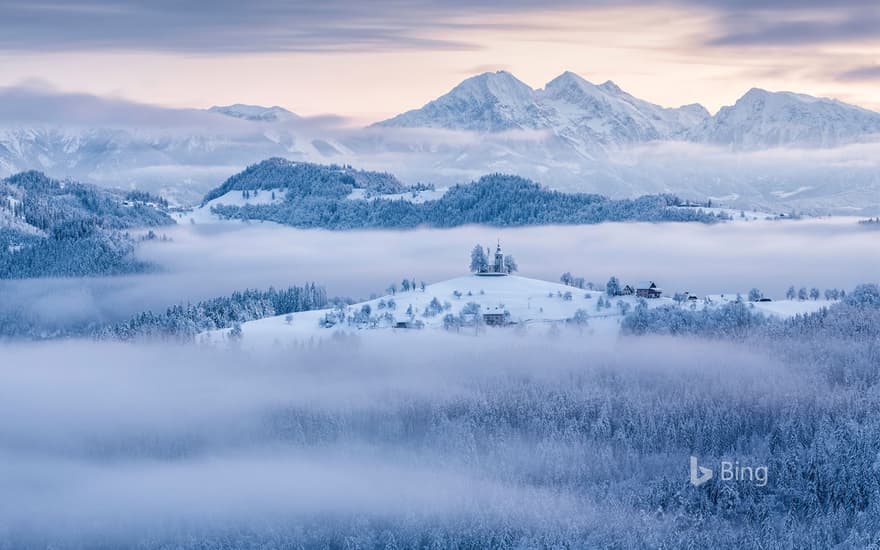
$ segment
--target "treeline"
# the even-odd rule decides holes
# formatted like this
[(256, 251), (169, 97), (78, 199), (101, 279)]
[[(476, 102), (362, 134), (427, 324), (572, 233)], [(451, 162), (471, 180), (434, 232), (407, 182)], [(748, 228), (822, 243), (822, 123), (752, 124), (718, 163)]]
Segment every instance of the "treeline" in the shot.
[(769, 337), (826, 338), (830, 337), (865, 338), (880, 337), (880, 287), (875, 284), (862, 284), (850, 293), (842, 292), (843, 298), (830, 306), (811, 313), (801, 314), (785, 319), (768, 316), (754, 309), (753, 304), (742, 299), (730, 302), (718, 308), (689, 309), (671, 305), (652, 308), (643, 299), (622, 321), (622, 328), (625, 333), (634, 335), (655, 334), (732, 338), (739, 338), (763, 336)]
[(236, 292), (226, 297), (220, 297), (194, 303), (181, 304), (170, 307), (164, 312), (155, 313), (151, 311), (144, 312), (124, 322), (101, 328), (96, 334), (99, 338), (126, 340), (160, 338), (171, 338), (191, 341), (197, 333), (211, 330), (231, 328), (238, 324), (267, 317), (323, 308), (329, 304), (325, 289), (311, 282), (301, 286), (292, 286), (282, 290), (271, 288), (265, 291), (252, 289)]
[(611, 199), (600, 195), (580, 193), (564, 193), (544, 188), (530, 180), (515, 176), (492, 174), (472, 183), (453, 186), (439, 199), (418, 204), (402, 199), (347, 200), (342, 190), (331, 187), (327, 192), (298, 195), (289, 193), (281, 203), (237, 206), (220, 205), (212, 209), (216, 214), (229, 219), (265, 220), (303, 228), (348, 229), (371, 228), (412, 228), (423, 225), (434, 227), (452, 227), (470, 224), (482, 224), (496, 226), (514, 226), (548, 224), (592, 224), (611, 221), (684, 222), (713, 223), (726, 217), (700, 210), (675, 208), (682, 201), (672, 195), (653, 195), (630, 199)]

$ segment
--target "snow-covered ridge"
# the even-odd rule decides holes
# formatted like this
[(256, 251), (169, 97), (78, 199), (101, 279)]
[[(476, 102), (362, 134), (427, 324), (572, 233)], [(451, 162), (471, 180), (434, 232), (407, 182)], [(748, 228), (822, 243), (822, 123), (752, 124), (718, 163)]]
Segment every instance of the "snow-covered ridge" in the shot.
[(727, 146), (733, 149), (745, 149), (749, 150), (791, 146), (807, 148), (829, 148), (851, 143), (880, 140), (880, 113), (871, 111), (835, 100), (788, 92), (773, 92), (752, 88), (732, 106), (723, 107), (716, 115), (692, 129), (688, 136), (689, 140)]
[(607, 148), (618, 148), (628, 144), (681, 136), (691, 127), (709, 117), (709, 113), (698, 104), (675, 109), (664, 108), (636, 98), (622, 90), (610, 80), (598, 86), (571, 72), (566, 72), (549, 82), (544, 89), (534, 90), (506, 71), (476, 75), (465, 80), (448, 93), (420, 108), (375, 124), (380, 127), (437, 128), (483, 132), (498, 132), (510, 130), (549, 130), (584, 153)]
[(406, 112), (376, 124), (381, 127), (438, 128), (492, 133), (514, 129), (547, 129), (585, 154), (659, 140), (682, 140), (723, 145), (735, 149), (763, 149), (780, 147), (825, 148), (878, 139), (880, 132), (880, 113), (834, 100), (787, 92), (771, 92), (756, 88), (751, 89), (732, 106), (724, 107), (714, 116), (698, 103), (675, 108), (665, 108), (632, 96), (610, 81), (597, 85), (569, 71), (552, 80), (542, 89), (534, 90), (507, 71), (476, 75), (464, 81), (449, 92), (418, 109)]

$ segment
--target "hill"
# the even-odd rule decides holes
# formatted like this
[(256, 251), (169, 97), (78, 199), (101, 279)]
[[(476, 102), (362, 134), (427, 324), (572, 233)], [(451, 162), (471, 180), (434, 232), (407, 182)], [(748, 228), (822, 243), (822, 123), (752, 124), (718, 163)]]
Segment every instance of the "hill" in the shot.
[(620, 323), (628, 314), (630, 322), (637, 309), (664, 315), (668, 311), (698, 317), (710, 315), (723, 316), (736, 305), (755, 315), (765, 315), (783, 319), (820, 310), (838, 302), (825, 300), (811, 301), (737, 302), (732, 298), (708, 297), (692, 307), (688, 304), (678, 305), (669, 297), (643, 300), (634, 296), (608, 297), (604, 291), (582, 289), (557, 283), (512, 275), (500, 277), (484, 277), (469, 275), (422, 286), (414, 281), (388, 289), (388, 295), (349, 305), (338, 303), (334, 308), (302, 312), (291, 316), (275, 316), (243, 323), (240, 330), (231, 335), (227, 330), (207, 331), (205, 339), (217, 342), (243, 337), (247, 346), (258, 347), (275, 345), (279, 342), (304, 341), (329, 337), (339, 332), (373, 331), (444, 330), (468, 334), (479, 333), (489, 329), (482, 315), (499, 314), (507, 326), (500, 330), (551, 330), (567, 326), (595, 335), (605, 342), (612, 342), (621, 331)]
[(156, 227), (175, 223), (165, 211), (167, 205), (163, 199), (143, 192), (126, 192), (103, 189), (83, 183), (50, 179), (40, 172), (23, 172), (0, 181), (0, 278), (14, 278), (56, 276), (108, 275), (145, 270), (147, 266), (133, 258), (134, 239), (124, 230), (145, 227)]
[[(553, 191), (525, 178), (501, 174), (487, 175), (471, 183), (455, 185), (444, 192), (424, 187), (405, 188), (390, 175), (337, 167), (287, 162), (281, 159), (271, 159), (248, 168), (205, 196), (200, 212), (183, 216), (196, 220), (208, 218), (206, 210), (223, 219), (270, 221), (302, 228), (347, 229), (372, 228), (411, 228), (423, 225), (434, 227), (452, 227), (469, 224), (508, 226), (548, 224), (587, 224), (608, 221), (691, 221), (711, 223), (725, 218), (702, 210), (678, 208), (682, 201), (672, 195), (653, 195), (630, 199), (613, 200), (601, 195)], [(262, 198), (255, 201), (251, 191), (260, 192)]]

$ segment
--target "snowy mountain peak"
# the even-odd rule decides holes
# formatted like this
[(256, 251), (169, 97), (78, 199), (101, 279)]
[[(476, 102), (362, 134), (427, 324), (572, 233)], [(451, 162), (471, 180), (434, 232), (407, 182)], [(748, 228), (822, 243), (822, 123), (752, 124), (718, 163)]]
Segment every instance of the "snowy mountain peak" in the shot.
[(267, 107), (255, 105), (241, 104), (235, 104), (224, 106), (211, 106), (208, 111), (236, 118), (253, 121), (273, 122), (284, 121), (299, 118), (297, 115), (281, 107), (277, 106)]
[(611, 80), (608, 80), (598, 87), (611, 94), (618, 94), (625, 93), (620, 87)]
[(724, 107), (713, 117), (694, 129), (689, 136), (695, 141), (725, 145), (733, 149), (761, 149), (777, 147), (834, 147), (850, 143), (875, 140), (880, 132), (880, 114), (835, 100), (788, 92), (773, 92), (758, 88), (752, 88), (736, 101), (734, 105)]
[(572, 148), (579, 155), (590, 157), (634, 143), (680, 136), (710, 115), (703, 108), (667, 109), (634, 97), (609, 80), (598, 86), (567, 70), (547, 83), (543, 90), (534, 90), (507, 71), (485, 73), (466, 79), (448, 93), (430, 102), (420, 109), (407, 112), (377, 124), (381, 126), (439, 128), (490, 133), (516, 129), (534, 129), (549, 130), (559, 143)]
[(430, 102), (420, 109), (412, 110), (375, 125), (379, 126), (438, 128), (489, 132), (538, 127), (539, 109), (535, 102), (534, 91), (527, 85), (505, 70), (492, 73), (485, 73), (466, 79), (446, 94)]

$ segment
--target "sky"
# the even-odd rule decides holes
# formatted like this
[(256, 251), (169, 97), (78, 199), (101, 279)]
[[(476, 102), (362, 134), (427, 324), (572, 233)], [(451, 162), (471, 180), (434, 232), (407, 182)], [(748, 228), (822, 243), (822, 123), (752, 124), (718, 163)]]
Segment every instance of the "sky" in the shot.
[(303, 115), (338, 114), (357, 124), (375, 121), (424, 104), (469, 76), (485, 71), (508, 70), (536, 89), (567, 69), (597, 83), (612, 80), (634, 95), (668, 107), (700, 102), (712, 112), (734, 101), (751, 87), (794, 91), (830, 97), (880, 110), (880, 4), (874, 0), (781, 0), (773, 2), (753, 0), (549, 0), (545, 2), (476, 0), (424, 0), (292, 2), (261, 0), (246, 3), (229, 0), (175, 2), (171, 0), (0, 0), (0, 87), (36, 82), (67, 92), (81, 92), (176, 107), (204, 107), (235, 102), (282, 106)]

